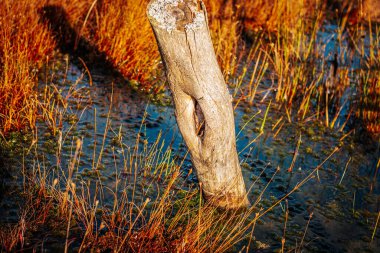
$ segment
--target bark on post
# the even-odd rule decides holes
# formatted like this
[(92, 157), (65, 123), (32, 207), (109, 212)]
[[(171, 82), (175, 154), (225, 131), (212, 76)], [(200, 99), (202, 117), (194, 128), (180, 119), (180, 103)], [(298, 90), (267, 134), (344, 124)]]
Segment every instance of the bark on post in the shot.
[(148, 6), (147, 14), (154, 31), (166, 72), (167, 77), (174, 101), (177, 123), (190, 152), (192, 161), (197, 173), (205, 198), (217, 206), (225, 208), (236, 208), (245, 207), (249, 204), (236, 150), (234, 118), (230, 95), (217, 62), (208, 28), (206, 10), (203, 2), (196, 0), (152, 0)]

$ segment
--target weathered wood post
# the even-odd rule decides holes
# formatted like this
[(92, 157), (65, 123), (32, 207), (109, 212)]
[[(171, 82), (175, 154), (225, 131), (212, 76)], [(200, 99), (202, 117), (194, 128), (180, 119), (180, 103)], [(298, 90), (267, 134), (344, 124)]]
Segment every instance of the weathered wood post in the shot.
[(231, 98), (222, 74), (217, 62), (208, 28), (206, 9), (203, 2), (195, 0), (152, 0), (148, 6), (147, 14), (155, 35), (166, 72), (167, 77), (174, 101), (177, 123), (190, 152), (192, 161), (197, 173), (205, 198), (217, 206), (225, 208), (236, 208), (245, 207), (249, 204), (236, 150), (234, 118)]

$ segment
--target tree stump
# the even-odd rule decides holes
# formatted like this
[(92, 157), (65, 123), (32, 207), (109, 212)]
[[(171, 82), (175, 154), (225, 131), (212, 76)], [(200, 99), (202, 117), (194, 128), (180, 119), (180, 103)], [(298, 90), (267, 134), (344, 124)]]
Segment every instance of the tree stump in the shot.
[(205, 199), (218, 207), (227, 208), (236, 208), (245, 207), (249, 204), (236, 149), (234, 117), (232, 105), (232, 99), (217, 62), (210, 35), (207, 20), (207, 13), (203, 2), (195, 0), (153, 0), (148, 4), (147, 14), (156, 38), (174, 103), (177, 123), (190, 153)]

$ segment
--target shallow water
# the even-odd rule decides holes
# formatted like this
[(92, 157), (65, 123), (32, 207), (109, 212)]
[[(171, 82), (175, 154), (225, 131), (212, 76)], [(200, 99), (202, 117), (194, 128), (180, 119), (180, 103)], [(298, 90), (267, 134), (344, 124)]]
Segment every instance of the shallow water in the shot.
[[(301, 124), (285, 122), (285, 116), (278, 112), (270, 112), (266, 121), (263, 135), (259, 136), (259, 129), (262, 124), (266, 103), (262, 103), (253, 108), (243, 105), (236, 110), (237, 148), (240, 156), (245, 182), (248, 189), (250, 202), (254, 204), (260, 193), (264, 191), (261, 201), (257, 204), (258, 208), (267, 208), (283, 197), (308, 176), (338, 147), (338, 151), (332, 155), (308, 181), (262, 218), (256, 227), (253, 235), (256, 239), (252, 249), (256, 252), (271, 252), (280, 248), (285, 224), (285, 210), (289, 212), (285, 230), (286, 248), (290, 250), (300, 246), (304, 252), (353, 252), (364, 251), (375, 252), (380, 245), (380, 233), (376, 233), (374, 240), (370, 242), (380, 203), (380, 188), (376, 167), (379, 157), (379, 143), (364, 134), (352, 134), (342, 140), (345, 133), (340, 133), (315, 122)], [(174, 156), (185, 157), (186, 150), (176, 124), (172, 107), (152, 104), (138, 93), (131, 91), (123, 84), (114, 83), (105, 76), (93, 76), (92, 87), (86, 78), (77, 86), (85, 98), (90, 98), (85, 108), (78, 110), (74, 108), (68, 115), (76, 115), (72, 121), (66, 119), (62, 131), (67, 134), (63, 138), (67, 152), (62, 158), (62, 168), (67, 168), (73, 153), (73, 139), (79, 137), (83, 139), (83, 146), (80, 165), (77, 172), (81, 178), (91, 179), (91, 169), (93, 165), (94, 148), (96, 161), (102, 147), (104, 133), (106, 133), (103, 156), (100, 167), (103, 184), (112, 188), (115, 184), (115, 168), (120, 172), (128, 170), (122, 162), (122, 151), (117, 144), (121, 141), (126, 148), (133, 148), (138, 132), (141, 137), (140, 143), (146, 142), (151, 146), (160, 134), (163, 145), (162, 151), (170, 147)], [(188, 185), (198, 182), (195, 176), (186, 177), (191, 165), (188, 156), (182, 170)], [(67, 79), (74, 83), (82, 73), (73, 63), (69, 69)], [(284, 118), (282, 129), (275, 138), (272, 128), (280, 117)], [(251, 121), (247, 122), (258, 110), (262, 111)], [(69, 85), (62, 85), (63, 96)], [(50, 164), (54, 165), (55, 155), (51, 155)], [(299, 140), (301, 141), (296, 158), (294, 158)], [(112, 205), (112, 200), (105, 201), (104, 205)], [(130, 173), (126, 173), (124, 179), (128, 182)], [(49, 135), (42, 134), (42, 138), (49, 140)], [(144, 192), (137, 193), (143, 200)], [(294, 160), (292, 171), (288, 170)], [(51, 148), (47, 144), (46, 151)]]
[[(308, 181), (284, 200), (258, 222), (253, 233), (256, 240), (253, 244), (252, 252), (272, 252), (281, 248), (281, 238), (285, 236), (285, 247), (289, 250), (300, 249), (304, 252), (376, 252), (380, 245), (380, 232), (371, 240), (380, 206), (380, 190), (377, 164), (380, 157), (379, 140), (361, 131), (357, 131), (345, 136), (351, 128), (349, 124), (343, 132), (327, 128), (316, 120), (305, 123), (288, 123), (284, 114), (271, 109), (265, 123), (263, 134), (260, 133), (265, 111), (273, 94), (268, 94), (263, 103), (257, 103), (255, 107), (242, 104), (235, 110), (237, 145), (246, 186), (249, 191), (249, 199), (252, 204), (258, 201), (257, 208), (267, 208), (290, 192), (304, 179), (312, 175)], [(94, 180), (99, 176), (105, 187), (115, 188), (115, 175), (122, 175), (121, 179), (127, 182), (118, 191), (129, 187), (128, 182), (133, 182), (133, 172), (129, 165), (124, 163), (124, 151), (134, 149), (138, 134), (141, 148), (144, 143), (151, 147), (160, 135), (161, 150), (171, 150), (173, 157), (186, 157), (182, 169), (187, 188), (197, 184), (195, 173), (188, 174), (192, 166), (176, 124), (173, 106), (162, 106), (149, 102), (144, 95), (132, 90), (125, 81), (115, 79), (103, 73), (92, 72), (92, 86), (87, 75), (81, 80), (82, 71), (74, 64), (70, 64), (66, 73), (61, 73), (52, 79), (48, 74), (47, 82), (40, 84), (42, 88), (53, 83), (64, 97), (70, 94), (68, 108), (63, 115), (62, 136), (54, 136), (42, 123), (39, 128), (40, 141), (39, 148), (46, 158), (43, 164), (52, 171), (60, 169), (66, 171), (75, 151), (75, 139), (79, 137), (83, 142), (79, 166), (76, 171), (77, 179)], [(327, 25), (320, 43), (326, 43), (325, 58), (329, 58), (332, 52), (337, 50), (336, 41), (327, 36), (335, 31), (336, 27)], [(8, 204), (6, 217), (17, 218), (17, 204)], [(103, 206), (112, 205), (111, 193), (105, 193)], [(278, 128), (272, 129), (281, 117), (282, 130), (275, 136)], [(136, 194), (143, 200), (146, 194), (138, 189)], [(62, 149), (58, 155), (57, 150), (59, 138), (62, 143)], [(339, 148), (324, 164), (323, 161), (333, 152), (335, 148)], [(93, 175), (94, 162), (100, 174)], [(235, 247), (232, 251), (239, 251), (244, 243)], [(354, 60), (353, 66), (360, 67), (360, 61)], [(286, 209), (290, 214), (285, 224)], [(353, 89), (346, 91), (348, 96), (352, 95)], [(347, 108), (343, 110), (342, 116), (350, 108), (348, 103)], [(257, 101), (263, 100), (263, 96), (258, 95)], [(75, 85), (75, 92), (68, 90)], [(257, 196), (264, 192), (260, 201)], [(346, 120), (342, 117), (340, 125)], [(346, 50), (344, 46), (338, 50)], [(249, 121), (259, 111), (258, 115)]]

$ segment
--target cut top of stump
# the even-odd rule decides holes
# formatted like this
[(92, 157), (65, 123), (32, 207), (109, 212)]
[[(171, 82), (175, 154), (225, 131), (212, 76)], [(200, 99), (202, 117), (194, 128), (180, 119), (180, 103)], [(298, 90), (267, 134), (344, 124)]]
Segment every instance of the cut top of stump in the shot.
[(148, 6), (148, 15), (152, 18), (157, 22), (159, 27), (166, 30), (170, 32), (174, 30), (178, 30), (183, 31), (192, 29), (192, 31), (202, 26), (205, 19), (205, 16), (203, 10), (203, 6), (200, 0), (152, 0)]

